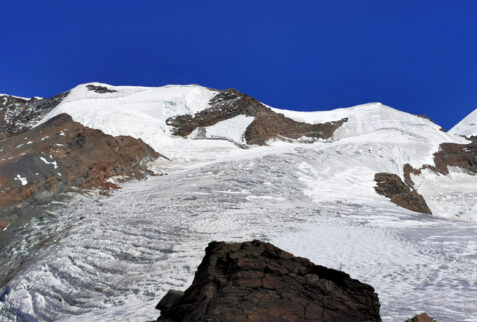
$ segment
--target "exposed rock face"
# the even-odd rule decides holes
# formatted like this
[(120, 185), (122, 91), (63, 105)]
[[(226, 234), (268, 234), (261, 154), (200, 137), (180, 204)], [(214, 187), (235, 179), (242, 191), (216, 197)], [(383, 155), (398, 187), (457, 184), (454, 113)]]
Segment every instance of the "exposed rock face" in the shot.
[(229, 244), (221, 242), (212, 242), (206, 249), (206, 254), (196, 273), (192, 285), (182, 294), (176, 291), (168, 293), (158, 305), (162, 315), (157, 321), (381, 321), (379, 313), (380, 304), (377, 295), (372, 287), (351, 278), (345, 273), (313, 264), (307, 259), (296, 257), (270, 244), (259, 241)]
[(429, 317), (426, 313), (421, 313), (412, 318), (407, 320), (406, 322), (436, 322), (433, 318)]
[(458, 167), (472, 174), (477, 174), (477, 137), (468, 138), (471, 142), (467, 144), (443, 143), (439, 146), (439, 150), (434, 155), (434, 165), (426, 164), (417, 169), (408, 164), (403, 165), (404, 184), (398, 176), (391, 174), (375, 174), (375, 180), (379, 185), (375, 188), (377, 192), (391, 199), (391, 201), (405, 208), (415, 211), (432, 214), (423, 197), (416, 192), (413, 187), (415, 185), (410, 175), (420, 175), (423, 169), (429, 169), (437, 173), (444, 175), (449, 174), (449, 166)]
[(4, 95), (5, 96), (0, 96), (0, 140), (26, 131), (29, 129), (39, 121), (49, 112), (53, 109), (67, 96), (69, 92), (65, 92), (54, 97), (45, 99), (35, 98), (27, 99)]
[(418, 175), (425, 169), (429, 169), (437, 173), (445, 175), (449, 174), (449, 166), (458, 167), (467, 171), (473, 174), (477, 174), (477, 137), (467, 138), (472, 142), (467, 144), (443, 143), (439, 146), (438, 152), (434, 153), (434, 160), (435, 166), (425, 165), (418, 169), (414, 168), (407, 163), (404, 167), (404, 173), (405, 181), (409, 186), (414, 184), (411, 178), (411, 174)]
[(265, 145), (267, 140), (275, 138), (289, 140), (297, 140), (303, 137), (309, 138), (308, 142), (319, 139), (329, 139), (333, 134), (333, 132), (347, 120), (345, 119), (319, 124), (312, 124), (295, 121), (271, 110), (255, 99), (234, 89), (228, 89), (217, 92), (219, 93), (211, 99), (209, 108), (199, 112), (194, 115), (183, 115), (174, 117), (167, 119), (166, 123), (173, 127), (174, 134), (183, 137), (188, 136), (193, 131), (198, 128), (211, 126), (217, 123), (234, 117), (240, 115), (255, 117), (255, 119), (248, 127), (245, 133), (245, 137), (247, 144)]
[(469, 171), (473, 173), (477, 173), (477, 137), (473, 137), (468, 139), (472, 142), (467, 144), (444, 143), (440, 145), (439, 151), (434, 154), (434, 160), (438, 171), (443, 174), (448, 174), (448, 166), (460, 167)]
[(376, 192), (390, 199), (394, 203), (404, 208), (421, 213), (432, 214), (424, 199), (413, 187), (403, 182), (398, 175), (387, 173), (378, 173), (374, 175), (377, 185), (375, 188)]
[(94, 91), (94, 92), (103, 94), (106, 93), (113, 93), (117, 92), (116, 90), (108, 89), (108, 88), (104, 86), (101, 86), (90, 84), (85, 87), (87, 87), (89, 91)]
[(61, 194), (76, 189), (82, 190), (95, 188), (106, 189), (117, 187), (110, 178), (120, 175), (123, 180), (143, 177), (145, 173), (150, 173), (145, 164), (160, 156), (141, 140), (128, 137), (113, 137), (105, 134), (99, 130), (93, 130), (73, 121), (69, 115), (61, 114), (45, 123), (26, 132), (11, 137), (0, 142), (0, 206), (2, 210), (27, 204), (44, 204), (56, 198)]

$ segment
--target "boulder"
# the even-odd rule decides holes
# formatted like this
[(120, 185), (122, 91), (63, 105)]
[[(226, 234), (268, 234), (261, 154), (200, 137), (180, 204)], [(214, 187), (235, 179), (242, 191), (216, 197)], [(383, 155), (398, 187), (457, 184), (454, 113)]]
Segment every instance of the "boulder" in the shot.
[(389, 173), (377, 173), (374, 180), (375, 180), (377, 184), (375, 188), (376, 192), (390, 199), (394, 203), (404, 208), (421, 213), (430, 214), (432, 213), (422, 195), (421, 195), (411, 186), (402, 181), (398, 175)]
[(167, 293), (157, 307), (162, 311), (158, 321), (369, 321), (381, 321), (379, 313), (380, 304), (377, 295), (372, 287), (352, 278), (346, 273), (317, 265), (304, 258), (296, 257), (268, 243), (255, 240), (250, 242), (238, 243), (211, 242), (206, 249), (206, 254), (196, 273), (192, 285), (182, 294), (176, 291)]
[(409, 319), (405, 322), (436, 322), (433, 318), (429, 317), (425, 312), (420, 314), (419, 314), (410, 319)]

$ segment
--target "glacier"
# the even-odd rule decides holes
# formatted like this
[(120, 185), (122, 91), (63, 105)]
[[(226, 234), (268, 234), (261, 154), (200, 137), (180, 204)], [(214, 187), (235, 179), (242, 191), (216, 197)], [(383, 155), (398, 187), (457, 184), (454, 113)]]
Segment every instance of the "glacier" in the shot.
[(467, 143), (466, 139), (457, 134), (444, 132), (430, 120), (399, 111), (379, 103), (374, 103), (322, 112), (301, 112), (272, 109), (298, 121), (317, 123), (349, 118), (330, 141), (307, 144), (270, 141), (268, 146), (240, 149), (234, 142), (242, 143), (243, 133), (253, 119), (240, 117), (212, 127), (209, 134), (225, 140), (199, 140), (195, 133), (188, 139), (173, 137), (165, 122), (168, 117), (194, 113), (206, 108), (215, 91), (198, 85), (181, 85), (152, 88), (112, 86), (94, 82), (97, 86), (106, 86), (114, 92), (101, 94), (85, 90), (85, 85), (77, 86), (42, 122), (61, 113), (68, 113), (78, 122), (112, 135), (129, 135), (143, 140), (171, 160), (159, 159), (151, 166), (158, 175), (144, 180), (125, 183), (107, 196), (94, 191), (84, 195), (74, 194), (64, 201), (41, 209), (39, 214), (17, 232), (17, 239), (1, 250), (0, 267), (19, 267), (11, 280), (0, 291), (0, 320), (25, 319), (77, 321), (94, 320), (144, 321), (157, 318), (156, 303), (171, 288), (183, 290), (189, 286), (207, 244), (213, 240), (236, 242), (254, 239), (268, 241), (295, 255), (307, 257), (315, 263), (344, 271), (375, 288), (381, 301), (381, 314), (384, 321), (401, 321), (425, 310), (439, 321), (476, 321), (477, 311), (477, 177), (457, 168), (445, 176), (425, 172), (414, 178), (416, 189), (426, 197), (433, 212), (433, 216), (416, 213), (399, 207), (374, 191), (374, 173), (389, 172), (403, 176), (403, 165), (407, 163), (417, 167), (433, 163), (432, 155), (442, 142)]

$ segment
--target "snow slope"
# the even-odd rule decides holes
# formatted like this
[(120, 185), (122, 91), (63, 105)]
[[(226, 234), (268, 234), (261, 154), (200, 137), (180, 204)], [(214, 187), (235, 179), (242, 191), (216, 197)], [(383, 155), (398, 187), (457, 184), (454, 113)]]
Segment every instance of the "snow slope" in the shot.
[(450, 130), (449, 129), (449, 133), (456, 135), (469, 136), (477, 136), (477, 109), (476, 109), (467, 116), (456, 125)]
[(378, 195), (356, 186), (349, 188), (359, 178), (345, 175), (349, 167), (359, 173), (358, 165), (376, 155), (373, 167), (393, 163), (385, 157), (382, 161), (378, 154), (387, 154), (386, 149), (369, 151), (370, 146), (335, 142), (308, 145), (279, 143), (274, 146), (239, 151), (238, 155), (198, 164), (177, 164), (167, 169), (168, 176), (153, 177), (145, 181), (130, 182), (109, 197), (99, 196), (77, 197), (61, 208), (39, 217), (29, 226), (22, 228), (20, 241), (10, 244), (4, 259), (12, 260), (30, 247), (35, 250), (20, 272), (9, 282), (0, 305), (0, 319), (9, 320), (19, 316), (27, 318), (32, 316), (42, 320), (91, 321), (143, 321), (156, 319), (159, 313), (153, 308), (169, 288), (185, 289), (189, 284), (210, 240), (242, 241), (256, 238), (273, 242), (278, 246), (299, 256), (306, 256), (316, 263), (348, 272), (351, 276), (374, 286), (382, 304), (381, 311), (384, 321), (401, 321), (425, 310), (439, 321), (474, 321), (477, 314), (477, 287), (476, 278), (477, 226), (415, 213), (400, 208)]
[(25, 263), (0, 294), (0, 320), (25, 319), (84, 321), (89, 320), (114, 321), (118, 320), (143, 321), (157, 318), (158, 312), (153, 308), (169, 288), (184, 289), (189, 285), (207, 243), (213, 240), (242, 241), (256, 238), (272, 242), (286, 250), (309, 258), (316, 263), (343, 270), (376, 288), (382, 304), (382, 314), (385, 321), (401, 321), (425, 310), (440, 321), (476, 321), (477, 309), (476, 255), (477, 249), (477, 178), (454, 167), (446, 177), (426, 170), (412, 178), (418, 191), (425, 197), (435, 216), (427, 216), (402, 209), (374, 191), (374, 175), (378, 172), (396, 173), (402, 177), (403, 165), (409, 163), (418, 169), (424, 163), (433, 164), (432, 155), (442, 142), (468, 143), (454, 131), (446, 133), (430, 121), (377, 103), (319, 112), (301, 112), (272, 109), (298, 121), (321, 123), (349, 118), (335, 133), (331, 141), (308, 144), (273, 142), (267, 147), (237, 148), (243, 141), (243, 132), (254, 118), (239, 116), (193, 132), (188, 139), (173, 137), (164, 121), (171, 116), (194, 113), (206, 108), (215, 91), (195, 85), (175, 85), (156, 88), (113, 86), (93, 83), (118, 92), (99, 94), (82, 85), (75, 88), (42, 122), (60, 113), (68, 113), (78, 122), (112, 135), (127, 135), (140, 138), (173, 161), (161, 159), (154, 165), (156, 169), (169, 174), (126, 184), (109, 197), (97, 195), (77, 196), (64, 205), (40, 215), (18, 232), (18, 239), (0, 251), (0, 267)]
[(194, 139), (200, 138), (221, 139), (229, 140), (237, 144), (246, 144), (244, 134), (248, 126), (253, 122), (255, 118), (253, 117), (242, 115), (238, 115), (238, 116), (219, 122), (214, 125), (201, 129), (199, 128), (193, 131), (188, 137)]
[[(141, 139), (157, 151), (172, 159), (190, 159), (194, 151), (207, 153), (207, 147), (216, 148), (234, 148), (233, 144), (225, 141), (220, 141), (204, 143), (190, 140), (186, 140), (172, 136), (170, 129), (165, 122), (169, 117), (186, 114), (192, 114), (207, 108), (210, 99), (218, 93), (216, 91), (197, 85), (170, 85), (156, 88), (148, 87), (113, 86), (99, 83), (92, 83), (76, 86), (66, 98), (39, 123), (40, 124), (57, 115), (63, 113), (71, 115), (74, 120), (88, 127), (102, 130), (104, 133), (115, 136), (123, 135)], [(111, 93), (98, 93), (88, 89), (87, 85), (101, 86), (117, 92)], [(227, 135), (236, 138), (243, 134), (230, 131)]]
[[(99, 129), (110, 135), (126, 135), (141, 139), (157, 151), (174, 160), (191, 158), (191, 151), (205, 153), (208, 145), (218, 145), (225, 148), (229, 147), (226, 142), (203, 143), (172, 137), (170, 129), (164, 122), (170, 117), (186, 114), (193, 114), (208, 107), (209, 100), (216, 95), (217, 91), (196, 85), (170, 85), (156, 88), (142, 87), (113, 86), (98, 83), (93, 83), (76, 86), (62, 102), (41, 121), (43, 122), (60, 113), (66, 113), (72, 116), (74, 120), (88, 127)], [(273, 108), (273, 110), (298, 121), (313, 123), (321, 123), (348, 118), (347, 122), (335, 131), (334, 140), (352, 139), (358, 142), (383, 143), (393, 143), (407, 149), (402, 161), (418, 167), (426, 163), (433, 164), (432, 154), (437, 151), (439, 144), (443, 142), (466, 143), (465, 139), (441, 131), (439, 126), (424, 118), (402, 112), (378, 103), (371, 103), (352, 107), (316, 112), (304, 112), (290, 111)], [(243, 143), (242, 139), (245, 128), (254, 120), (249, 117), (239, 116), (233, 119), (221, 122), (212, 127), (207, 128), (205, 137), (216, 138), (223, 138), (232, 142)], [(116, 93), (97, 93), (87, 89), (87, 85), (104, 86)], [(198, 138), (199, 133), (195, 132), (189, 138)]]
[[(218, 91), (196, 85), (172, 85), (155, 88), (141, 87), (113, 86), (97, 83), (76, 86), (62, 102), (44, 118), (43, 122), (59, 113), (68, 113), (77, 121), (89, 127), (96, 128), (110, 135), (127, 135), (141, 139), (160, 153), (177, 162), (188, 162), (193, 163), (222, 159), (227, 155), (239, 155), (236, 150), (245, 143), (243, 138), (246, 128), (255, 118), (240, 115), (203, 129), (197, 129), (186, 139), (173, 136), (165, 121), (169, 117), (186, 114), (192, 114), (207, 108), (211, 99)], [(328, 111), (308, 112), (290, 111), (269, 107), (273, 110), (297, 121), (312, 123), (323, 123), (347, 118), (347, 122), (336, 130), (330, 143), (324, 145), (316, 144), (319, 153), (324, 153), (323, 163), (319, 172), (320, 184), (315, 187), (316, 191), (328, 192), (323, 195), (334, 200), (341, 200), (345, 194), (347, 198), (353, 198), (352, 190), (359, 189), (363, 192), (358, 198), (375, 198), (374, 175), (378, 172), (396, 173), (403, 178), (403, 165), (410, 164), (417, 169), (426, 164), (434, 165), (433, 154), (444, 141), (464, 144), (469, 141), (458, 135), (443, 132), (438, 125), (425, 118), (400, 111), (379, 103), (370, 103), (347, 108), (340, 108)], [(465, 198), (463, 209), (467, 209), (465, 215), (447, 200), (454, 200), (455, 191), (464, 189), (466, 184), (453, 190), (451, 183), (436, 196), (427, 189), (432, 183), (426, 184), (427, 180), (434, 181), (434, 176), (422, 176), (417, 187), (417, 191), (433, 200), (429, 205), (434, 215), (451, 218), (456, 217), (474, 220), (474, 216), (466, 214), (475, 210), (471, 202), (472, 198)], [(111, 93), (97, 93), (88, 89), (88, 85), (102, 86), (117, 92)], [(469, 176), (468, 180), (472, 186), (475, 181), (475, 176)], [(459, 184), (451, 175), (447, 180)], [(337, 182), (342, 185), (342, 189), (335, 189)], [(196, 140), (205, 138), (214, 140)]]
[(288, 117), (300, 122), (321, 123), (347, 118), (347, 122), (335, 131), (332, 139), (336, 140), (351, 139), (356, 142), (383, 143), (391, 143), (401, 147), (407, 149), (406, 162), (415, 167), (419, 167), (424, 164), (434, 164), (432, 154), (437, 151), (440, 144), (444, 142), (464, 143), (468, 142), (454, 135), (441, 131), (440, 127), (426, 118), (403, 112), (379, 103), (370, 103), (347, 108), (340, 108), (328, 111), (302, 112), (274, 109)]

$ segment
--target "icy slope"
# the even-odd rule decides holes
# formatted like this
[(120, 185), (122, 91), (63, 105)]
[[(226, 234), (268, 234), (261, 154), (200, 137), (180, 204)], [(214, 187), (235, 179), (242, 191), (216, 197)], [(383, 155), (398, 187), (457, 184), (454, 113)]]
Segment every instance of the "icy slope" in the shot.
[[(245, 131), (255, 118), (241, 115), (220, 122), (206, 128), (198, 128), (186, 138), (173, 136), (166, 120), (170, 117), (187, 114), (193, 114), (208, 108), (210, 99), (216, 95), (218, 91), (196, 85), (170, 85), (156, 88), (140, 87), (114, 86), (97, 83), (76, 86), (58, 106), (45, 117), (43, 121), (61, 113), (68, 113), (77, 121), (86, 126), (99, 129), (108, 134), (115, 135), (126, 135), (142, 139), (157, 151), (176, 162), (201, 162), (219, 159), (227, 155), (239, 155), (237, 149), (245, 143), (243, 139)], [(362, 189), (364, 194), (374, 199), (374, 173), (385, 172), (396, 174), (403, 178), (403, 166), (408, 163), (417, 169), (425, 164), (434, 165), (433, 154), (443, 142), (466, 144), (467, 140), (460, 136), (442, 131), (440, 127), (426, 118), (399, 111), (378, 102), (351, 107), (317, 112), (300, 112), (270, 108), (296, 121), (316, 124), (339, 120), (347, 118), (347, 121), (336, 130), (327, 148), (335, 154), (327, 154), (327, 162), (320, 173), (321, 184), (318, 189), (334, 191), (325, 198), (333, 197), (335, 201), (343, 198), (344, 190)], [(427, 175), (416, 179), (418, 191), (433, 199), (430, 206), (435, 215), (447, 217), (472, 218), (455, 207), (443, 205), (450, 200), (455, 200), (455, 191), (461, 191), (464, 186), (452, 190), (452, 181), (459, 185), (454, 176), (449, 177), (448, 189), (442, 192), (438, 197), (426, 188), (433, 184), (425, 182), (434, 180), (433, 176)], [(464, 209), (470, 212), (475, 208), (470, 202), (473, 198), (466, 198)], [(333, 182), (341, 182), (343, 186), (342, 190), (334, 190)], [(470, 175), (467, 181), (472, 185), (476, 178)], [(333, 169), (327, 169), (329, 164), (334, 164)]]
[(457, 135), (468, 136), (468, 137), (473, 136), (477, 136), (477, 109), (476, 109), (467, 116), (451, 129), (450, 128), (449, 133)]
[(466, 143), (467, 141), (454, 135), (441, 131), (439, 126), (426, 118), (400, 111), (379, 103), (370, 103), (347, 108), (341, 108), (328, 111), (302, 112), (274, 109), (276, 111), (298, 121), (314, 123), (323, 122), (344, 118), (349, 120), (334, 132), (333, 139), (338, 140), (349, 139), (355, 142), (364, 143), (390, 143), (408, 150), (404, 162), (409, 163), (413, 166), (418, 167), (424, 164), (433, 164), (432, 154), (438, 150), (439, 144), (445, 142)]
[[(76, 86), (61, 103), (42, 120), (44, 121), (60, 113), (66, 113), (72, 116), (74, 120), (88, 127), (99, 129), (110, 135), (126, 135), (142, 139), (158, 152), (172, 159), (202, 158), (196, 154), (207, 153), (209, 146), (230, 149), (230, 142), (199, 142), (173, 137), (169, 127), (164, 123), (170, 117), (187, 114), (193, 114), (209, 107), (209, 101), (218, 91), (196, 85), (170, 85), (156, 88), (142, 87), (113, 86), (95, 83)], [(463, 138), (440, 131), (440, 127), (427, 119), (396, 110), (379, 103), (371, 103), (352, 107), (319, 112), (298, 112), (271, 108), (275, 111), (297, 121), (311, 123), (323, 123), (348, 118), (347, 122), (336, 130), (333, 136), (333, 140), (353, 139), (357, 142), (382, 143), (394, 143), (407, 151), (403, 161), (417, 167), (425, 163), (433, 165), (432, 154), (437, 150), (440, 143), (445, 142), (466, 143)], [(242, 137), (246, 128), (254, 119), (242, 116), (232, 120), (227, 120), (207, 129), (205, 133), (193, 133), (189, 138), (221, 138), (237, 143), (242, 143)], [(100, 92), (91, 90), (91, 86), (106, 89)]]
[[(236, 157), (202, 164), (184, 165), (168, 169), (169, 175), (129, 184), (109, 197), (84, 197), (39, 218), (30, 226), (22, 229), (22, 238), (5, 250), (11, 255), (0, 258), (13, 260), (19, 253), (28, 251), (29, 240), (55, 240), (45, 247), (34, 247), (36, 256), (31, 258), (9, 284), (9, 289), (0, 302), (0, 316), (7, 320), (20, 316), (33, 316), (40, 320), (101, 321), (143, 321), (157, 318), (158, 312), (153, 308), (169, 288), (184, 289), (190, 284), (193, 274), (203, 255), (203, 249), (210, 240), (242, 241), (256, 238), (272, 242), (298, 256), (306, 256), (317, 263), (348, 272), (351, 276), (374, 286), (382, 304), (381, 313), (385, 321), (402, 321), (418, 312), (427, 311), (440, 321), (471, 321), (477, 313), (477, 286), (475, 279), (477, 236), (477, 225), (450, 221), (410, 212), (388, 202), (385, 198), (361, 188), (355, 183), (361, 170), (358, 165), (365, 161), (375, 167), (393, 163), (378, 156), (388, 154), (385, 148), (368, 151), (371, 146), (336, 143), (331, 144), (295, 145), (281, 143), (276, 146), (244, 150)], [(376, 154), (375, 161), (369, 162), (372, 154)]]

